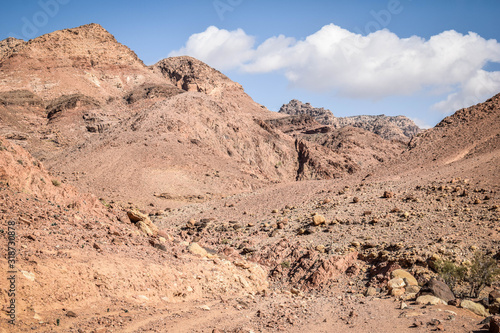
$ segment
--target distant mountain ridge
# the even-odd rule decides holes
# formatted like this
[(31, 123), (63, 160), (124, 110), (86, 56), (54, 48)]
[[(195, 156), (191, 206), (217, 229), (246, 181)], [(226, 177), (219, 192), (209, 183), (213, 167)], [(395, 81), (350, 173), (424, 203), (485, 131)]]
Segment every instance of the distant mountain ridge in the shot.
[(285, 104), (280, 108), (279, 113), (287, 114), (292, 116), (301, 115), (308, 115), (314, 117), (317, 122), (324, 125), (328, 125), (334, 128), (341, 128), (349, 126), (365, 129), (378, 135), (387, 140), (395, 140), (407, 142), (422, 130), (410, 119), (404, 116), (367, 115), (363, 115), (347, 117), (335, 117), (329, 109), (313, 107), (310, 103), (304, 103), (298, 100), (294, 99), (287, 104)]

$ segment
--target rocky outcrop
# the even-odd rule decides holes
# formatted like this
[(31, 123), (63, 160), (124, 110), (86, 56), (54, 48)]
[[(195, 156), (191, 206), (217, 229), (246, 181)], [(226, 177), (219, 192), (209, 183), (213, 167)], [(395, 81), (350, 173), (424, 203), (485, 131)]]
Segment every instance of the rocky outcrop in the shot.
[(396, 116), (394, 117), (382, 115), (370, 116), (372, 115), (364, 115), (348, 117), (335, 117), (330, 110), (323, 108), (315, 108), (309, 103), (303, 103), (295, 99), (286, 104), (284, 104), (278, 112), (281, 113), (296, 116), (312, 116), (319, 124), (328, 125), (334, 128), (341, 128), (349, 126), (361, 128), (374, 133), (388, 140), (396, 140), (406, 142), (421, 131), (419, 127), (411, 120), (404, 116)]
[(211, 95), (220, 95), (223, 90), (234, 90), (243, 91), (241, 85), (231, 80), (225, 75), (202, 62), (194, 58), (187, 56), (180, 56), (163, 59), (151, 67), (154, 71), (160, 73), (174, 85), (186, 91), (193, 91), (202, 92)]
[(282, 113), (294, 116), (301, 115), (305, 115), (313, 117), (318, 122), (325, 125), (332, 125), (335, 121), (336, 118), (330, 110), (323, 108), (317, 108), (313, 107), (310, 103), (303, 103), (299, 100), (293, 99), (287, 104), (285, 104), (280, 108), (279, 113)]
[(22, 48), (28, 43), (23, 40), (10, 37), (0, 41), (0, 61), (1, 61), (5, 58), (7, 58), (12, 54), (16, 52)]
[(318, 252), (313, 250), (309, 250), (297, 244), (292, 244), (287, 240), (283, 240), (277, 243), (267, 246), (254, 256), (251, 261), (255, 261), (265, 266), (271, 267), (270, 274), (270, 279), (275, 282), (301, 290), (320, 290), (328, 288), (332, 282), (345, 274), (354, 274), (358, 271), (356, 267), (358, 252), (352, 252), (345, 255), (323, 256)]

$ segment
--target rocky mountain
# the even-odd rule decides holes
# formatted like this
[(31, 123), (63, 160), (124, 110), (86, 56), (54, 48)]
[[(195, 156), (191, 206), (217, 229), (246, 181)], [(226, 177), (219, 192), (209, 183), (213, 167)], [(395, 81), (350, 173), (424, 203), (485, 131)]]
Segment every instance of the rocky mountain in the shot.
[(100, 100), (104, 100), (110, 97), (121, 97), (125, 91), (147, 82), (162, 82), (161, 78), (155, 76), (153, 72), (145, 66), (135, 53), (125, 46), (117, 42), (113, 36), (98, 24), (91, 24), (79, 27), (57, 31), (33, 39), (27, 42), (10, 38), (0, 42), (0, 91), (21, 90), (28, 90), (47, 100), (70, 94), (80, 93)]
[(24, 42), (9, 39), (1, 44), (4, 56), (0, 62), (0, 115), (2, 119), (0, 134), (15, 140), (24, 146), (53, 172), (82, 190), (91, 191), (103, 197), (114, 197), (125, 202), (132, 201), (145, 205), (151, 203), (161, 205), (173, 201), (201, 201), (277, 182), (294, 179), (298, 163), (293, 139), (279, 132), (268, 131), (263, 121), (272, 113), (253, 101), (243, 90), (241, 86), (214, 69), (193, 58), (183, 57), (167, 59), (147, 68), (131, 50), (116, 41), (114, 37), (99, 25), (91, 25), (59, 31)]
[(280, 108), (279, 113), (291, 115), (308, 115), (314, 117), (319, 123), (337, 128), (341, 128), (349, 126), (365, 129), (378, 135), (387, 140), (396, 140), (404, 142), (408, 142), (411, 138), (421, 131), (419, 127), (411, 120), (404, 116), (394, 116), (396, 117), (381, 115), (373, 116), (369, 115), (365, 115), (346, 117), (335, 117), (330, 110), (322, 108), (316, 108), (307, 103), (303, 103), (294, 99)]
[(266, 121), (277, 116), (253, 101), (238, 83), (234, 82), (220, 72), (191, 57), (177, 57), (165, 59), (147, 68), (132, 50), (121, 44), (108, 32), (96, 23), (85, 26), (53, 32), (26, 42), (10, 39), (3, 41), (0, 66), (0, 115), (2, 122), (0, 133), (24, 146), (37, 158), (43, 161), (50, 171), (85, 192), (89, 191), (101, 197), (145, 205), (175, 205), (187, 201), (204, 201), (276, 183), (297, 180), (335, 178), (354, 173), (371, 164), (350, 157), (350, 148), (339, 152), (323, 146), (321, 140), (306, 140), (283, 133), (284, 128), (270, 126)]

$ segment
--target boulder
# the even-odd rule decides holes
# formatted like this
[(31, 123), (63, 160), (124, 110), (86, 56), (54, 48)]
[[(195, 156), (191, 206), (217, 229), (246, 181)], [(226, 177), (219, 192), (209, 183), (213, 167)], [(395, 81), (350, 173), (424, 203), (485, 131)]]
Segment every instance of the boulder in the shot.
[(148, 216), (136, 210), (131, 210), (127, 212), (127, 214), (131, 222), (136, 224), (137, 227), (145, 234), (149, 236), (155, 236), (157, 235), (159, 230), (157, 226), (152, 222)]
[(206, 250), (197, 243), (191, 243), (188, 248), (189, 251), (193, 254), (198, 255), (202, 257), (213, 257)]
[(469, 300), (463, 300), (461, 303), (461, 307), (467, 309), (476, 314), (480, 316), (487, 317), (489, 316), (489, 314), (486, 310), (484, 306), (478, 303), (473, 302)]
[(416, 299), (416, 303), (420, 305), (435, 305), (442, 304), (447, 305), (447, 302), (439, 298), (432, 295), (422, 295), (424, 296), (420, 296)]
[(489, 310), (491, 314), (499, 314), (500, 312), (500, 291), (496, 290), (494, 290), (490, 292), (489, 297)]
[(391, 295), (397, 298), (402, 297), (405, 293), (405, 288), (395, 288), (391, 290)]
[(500, 316), (493, 316), (490, 318), (489, 329), (489, 333), (500, 333)]
[(455, 299), (455, 297), (453, 293), (447, 285), (443, 282), (434, 278), (430, 279), (420, 290), (419, 295), (433, 295), (445, 301), (445, 302), (449, 302)]
[(397, 269), (391, 272), (392, 279), (393, 278), (401, 278), (405, 280), (406, 285), (411, 286), (418, 286), (418, 282), (408, 271), (401, 269)]
[(140, 221), (142, 221), (149, 218), (147, 215), (142, 213), (137, 210), (129, 210), (131, 211), (127, 211), (127, 215), (129, 218), (131, 222), (136, 223)]
[(387, 286), (389, 290), (390, 291), (394, 289), (403, 288), (406, 286), (405, 281), (401, 278), (393, 278), (387, 282)]

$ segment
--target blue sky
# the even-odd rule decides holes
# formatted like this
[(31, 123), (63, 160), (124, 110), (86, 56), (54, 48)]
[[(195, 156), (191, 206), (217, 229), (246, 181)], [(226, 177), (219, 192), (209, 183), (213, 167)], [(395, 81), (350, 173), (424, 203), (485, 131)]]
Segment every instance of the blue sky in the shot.
[(130, 47), (148, 65), (168, 56), (186, 53), (200, 58), (241, 84), (254, 100), (274, 110), (295, 97), (316, 106), (329, 108), (337, 116), (364, 114), (406, 115), (422, 124), (433, 125), (457, 108), (480, 102), (500, 91), (500, 19), (500, 0), (441, 1), (413, 0), (355, 1), (313, 1), (210, 0), (164, 1), (26, 0), (22, 1), (3, 1), (0, 17), (0, 40), (12, 36), (27, 40), (52, 31), (94, 22), (100, 24), (114, 35), (118, 41)]

